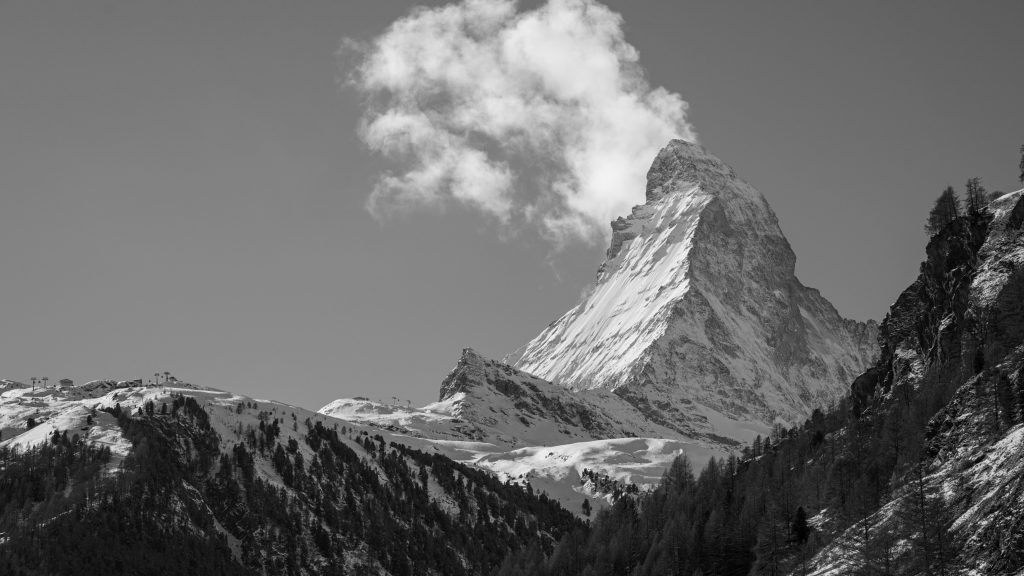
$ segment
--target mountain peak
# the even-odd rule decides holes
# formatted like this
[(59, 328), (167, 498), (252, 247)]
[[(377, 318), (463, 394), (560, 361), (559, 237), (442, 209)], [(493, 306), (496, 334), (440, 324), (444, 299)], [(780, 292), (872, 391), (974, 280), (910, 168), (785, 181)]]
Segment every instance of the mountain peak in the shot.
[(816, 408), (843, 395), (853, 377), (869, 364), (874, 342), (874, 327), (845, 320), (817, 291), (803, 286), (795, 276), (796, 258), (765, 198), (725, 163), (698, 144), (675, 139), (659, 152), (649, 169), (645, 203), (612, 223), (612, 241), (596, 280), (579, 304), (508, 359), (515, 367), (571, 389), (611, 389), (657, 421), (685, 430), (746, 441), (778, 421), (797, 422)]
[(648, 202), (659, 199), (663, 194), (679, 189), (672, 183), (687, 182), (700, 186), (705, 192), (714, 193), (722, 189), (726, 182), (737, 177), (734, 170), (699, 144), (679, 139), (673, 139), (659, 152), (647, 174), (646, 198)]
[(488, 361), (473, 349), (467, 347), (462, 350), (462, 354), (457, 364), (441, 383), (439, 400), (444, 401), (461, 392), (468, 392), (471, 387), (478, 385), (485, 380), (485, 367)]
[(482, 364), (487, 360), (473, 348), (467, 347), (468, 348), (463, 348), (459, 363), (477, 364)]

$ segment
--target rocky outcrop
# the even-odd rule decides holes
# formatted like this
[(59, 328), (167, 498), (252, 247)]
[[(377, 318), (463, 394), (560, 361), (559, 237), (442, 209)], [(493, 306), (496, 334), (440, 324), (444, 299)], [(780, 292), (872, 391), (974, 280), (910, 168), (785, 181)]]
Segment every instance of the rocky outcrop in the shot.
[(648, 421), (636, 408), (610, 392), (598, 390), (583, 394), (576, 393), (514, 368), (505, 363), (485, 358), (472, 349), (466, 348), (454, 369), (443, 379), (439, 404), (448, 404), (453, 415), (474, 428), (472, 438), (515, 447), (525, 445), (551, 445), (588, 440), (645, 436), (675, 439), (680, 435), (673, 430)]
[(877, 325), (846, 320), (815, 290), (805, 287), (795, 276), (795, 256), (764, 196), (738, 177), (734, 170), (696, 144), (675, 140), (659, 153), (649, 172), (645, 204), (634, 208), (630, 216), (616, 220), (606, 262), (600, 268), (595, 284), (575, 307), (507, 360), (521, 369), (573, 390), (610, 390), (642, 411), (647, 418), (687, 436), (729, 442), (746, 441), (769, 430), (774, 423), (798, 423), (810, 412), (843, 396), (856, 376), (871, 364)]

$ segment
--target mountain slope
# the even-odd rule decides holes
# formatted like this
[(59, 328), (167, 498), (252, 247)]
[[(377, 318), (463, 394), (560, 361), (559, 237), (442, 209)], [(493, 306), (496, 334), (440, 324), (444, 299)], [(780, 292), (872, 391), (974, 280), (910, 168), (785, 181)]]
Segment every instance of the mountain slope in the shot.
[(840, 398), (852, 378), (869, 366), (877, 326), (843, 319), (817, 291), (803, 286), (794, 275), (795, 257), (767, 201), (729, 167), (697, 145), (677, 140), (661, 151), (648, 172), (647, 202), (613, 223), (613, 239), (595, 284), (578, 305), (506, 360), (522, 370), (573, 390), (611, 390), (644, 412), (646, 417), (687, 437), (745, 442), (769, 431), (774, 423), (792, 424), (808, 416), (812, 410)]
[(291, 406), (190, 385), (137, 386), (125, 383), (108, 386), (38, 389), (10, 383), (0, 393), (0, 417), (7, 439), (0, 443), (0, 572), (7, 574), (95, 574), (107, 571), (140, 574), (483, 574), (494, 568), (509, 551), (526, 546), (545, 547), (578, 522), (555, 502), (520, 485), (502, 483), (491, 474), (458, 463), (413, 438), (384, 433)]

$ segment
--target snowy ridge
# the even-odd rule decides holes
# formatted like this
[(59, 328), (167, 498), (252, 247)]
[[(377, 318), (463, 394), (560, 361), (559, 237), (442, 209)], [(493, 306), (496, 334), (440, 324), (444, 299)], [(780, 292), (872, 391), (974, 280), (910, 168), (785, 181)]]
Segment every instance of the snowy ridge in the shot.
[(679, 434), (670, 428), (648, 421), (636, 408), (612, 393), (601, 391), (575, 393), (497, 361), (486, 359), (471, 349), (465, 349), (459, 363), (442, 382), (440, 401), (418, 408), (385, 404), (364, 399), (338, 399), (321, 408), (320, 413), (349, 421), (366, 423), (382, 429), (430, 439), (485, 442), (508, 450), (525, 446), (550, 446), (587, 440), (629, 437), (650, 437), (679, 438)]
[(321, 408), (319, 413), (395, 434), (401, 442), (428, 446), (454, 459), (490, 471), (502, 479), (529, 484), (563, 503), (569, 509), (579, 514), (581, 497), (592, 496), (595, 507), (609, 502), (608, 494), (589, 494), (581, 481), (582, 470), (590, 469), (619, 482), (645, 488), (654, 487), (675, 456), (685, 452), (691, 461), (702, 466), (711, 456), (724, 457), (728, 452), (718, 443), (688, 439), (673, 429), (648, 420), (637, 408), (610, 391), (596, 390), (579, 393), (550, 383), (498, 361), (486, 359), (471, 349), (465, 349), (458, 363), (442, 382), (440, 401), (418, 408), (386, 404), (363, 399), (338, 399)]

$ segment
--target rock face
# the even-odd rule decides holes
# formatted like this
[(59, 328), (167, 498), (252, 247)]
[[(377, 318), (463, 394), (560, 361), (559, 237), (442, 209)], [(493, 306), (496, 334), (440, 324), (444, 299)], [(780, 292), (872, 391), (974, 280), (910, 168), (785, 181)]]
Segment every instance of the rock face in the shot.
[(647, 418), (689, 437), (725, 441), (746, 441), (778, 422), (796, 424), (814, 409), (844, 396), (854, 378), (871, 364), (878, 326), (844, 319), (820, 293), (801, 284), (795, 276), (795, 256), (765, 198), (724, 163), (695, 144), (676, 139), (660, 152), (649, 171), (645, 204), (634, 208), (631, 215), (612, 222), (613, 239), (595, 283), (579, 304), (506, 360), (517, 368), (573, 390), (610, 390), (643, 412)]
[[(943, 495), (944, 506), (950, 510), (951, 553), (965, 574), (1021, 574), (1024, 569), (1024, 447), (1024, 189), (994, 199), (984, 211), (957, 219), (931, 238), (917, 279), (898, 297), (880, 326), (878, 363), (855, 381), (851, 392), (854, 414), (861, 418), (884, 413), (905, 402), (911, 391), (925, 391), (938, 405), (924, 432), (926, 453), (921, 461), (925, 487)], [(856, 541), (862, 528), (858, 524), (827, 545), (809, 563), (811, 575), (849, 572), (849, 543)], [(896, 490), (865, 522), (879, 532), (899, 525), (901, 518), (893, 512), (906, 493)], [(895, 560), (896, 572), (913, 560), (905, 549)]]
[[(933, 482), (956, 487), (952, 503), (959, 514), (952, 531), (961, 542), (960, 561), (975, 574), (1019, 574), (1024, 568), (1024, 499), (1024, 370), (1024, 227), (1020, 216), (1024, 211), (1024, 189), (995, 199), (981, 216), (957, 222), (932, 239), (918, 282), (916, 295), (908, 289), (897, 303), (931, 303), (932, 312), (918, 321), (922, 337), (894, 333), (887, 335), (901, 355), (923, 365), (925, 375), (943, 366), (958, 387), (952, 399), (929, 424), (927, 437)], [(893, 361), (892, 386), (897, 388), (905, 382), (917, 384), (916, 375), (900, 369)], [(900, 312), (895, 305), (889, 316), (894, 320)], [(876, 395), (885, 395), (884, 380)]]
[(457, 365), (441, 383), (440, 402), (450, 402), (456, 415), (474, 426), (477, 432), (476, 439), (508, 444), (512, 449), (521, 445), (549, 445), (588, 439), (626, 436), (625, 423), (603, 410), (597, 403), (584, 398), (578, 398), (569, 391), (517, 370), (505, 364), (484, 358), (471, 349), (465, 349)]

